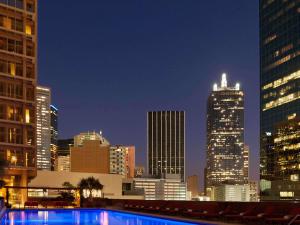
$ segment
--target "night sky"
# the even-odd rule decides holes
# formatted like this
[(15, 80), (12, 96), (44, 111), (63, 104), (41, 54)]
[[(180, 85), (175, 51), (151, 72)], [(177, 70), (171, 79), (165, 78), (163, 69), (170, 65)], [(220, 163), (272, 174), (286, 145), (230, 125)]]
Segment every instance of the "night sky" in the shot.
[(206, 101), (214, 82), (219, 81), (222, 72), (226, 72), (230, 83), (240, 82), (245, 92), (245, 141), (250, 145), (251, 157), (250, 162), (252, 179), (258, 179), (259, 119), (259, 73), (258, 24), (258, 0), (105, 0), (49, 0), (39, 2), (39, 84), (52, 87), (52, 101), (59, 109), (59, 138), (69, 138), (83, 131), (103, 131), (104, 136), (113, 144), (136, 145), (137, 164), (146, 164), (146, 112), (152, 110), (186, 110), (186, 161), (187, 175), (199, 174), (202, 184), (205, 159)]

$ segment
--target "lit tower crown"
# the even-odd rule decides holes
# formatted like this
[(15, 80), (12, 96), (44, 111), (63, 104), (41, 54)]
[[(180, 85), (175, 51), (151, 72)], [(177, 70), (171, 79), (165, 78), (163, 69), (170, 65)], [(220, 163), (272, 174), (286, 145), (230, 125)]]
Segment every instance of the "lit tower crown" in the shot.
[(226, 89), (235, 90), (240, 90), (240, 83), (236, 83), (235, 87), (228, 87), (227, 78), (227, 74), (225, 73), (223, 73), (221, 79), (221, 85), (219, 88), (217, 83), (214, 83), (213, 87), (213, 91), (218, 91)]
[(221, 86), (222, 88), (226, 88), (227, 86), (227, 80), (226, 73), (223, 73), (222, 76), (221, 82)]

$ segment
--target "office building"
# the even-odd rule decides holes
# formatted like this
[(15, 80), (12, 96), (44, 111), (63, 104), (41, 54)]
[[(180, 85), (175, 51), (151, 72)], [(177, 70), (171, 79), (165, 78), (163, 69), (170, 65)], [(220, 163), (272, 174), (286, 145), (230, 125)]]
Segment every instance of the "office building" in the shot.
[(69, 155), (67, 156), (58, 156), (57, 159), (57, 171), (70, 171), (71, 166), (70, 165), (70, 157)]
[(205, 172), (205, 180), (206, 190), (213, 186), (221, 184), (225, 182), (233, 184), (242, 184), (246, 182), (246, 179), (244, 173), (244, 155), (243, 157), (244, 149), (244, 94), (238, 83), (233, 87), (229, 87), (227, 84), (226, 74), (222, 74), (221, 87), (214, 83), (213, 90), (208, 99), (207, 106), (207, 162)]
[(144, 176), (145, 172), (145, 167), (141, 166), (136, 166), (135, 169), (135, 173), (134, 177), (136, 178), (140, 178)]
[(134, 189), (142, 189), (144, 190), (145, 200), (187, 200), (187, 193), (186, 195), (187, 190), (186, 183), (182, 182), (181, 183), (181, 178), (180, 174), (176, 175), (172, 174), (173, 175), (166, 174), (166, 178), (162, 179), (150, 178), (134, 178)]
[(122, 175), (126, 178), (133, 178), (134, 176), (135, 162), (135, 147), (133, 146), (129, 146), (115, 145), (117, 146), (112, 146), (111, 145), (109, 154), (110, 156), (109, 160), (110, 164), (110, 173), (113, 174), (118, 174)]
[(59, 139), (57, 143), (57, 155), (60, 156), (66, 156), (70, 155), (70, 147), (74, 145), (74, 139), (72, 138), (70, 139)]
[(188, 176), (187, 181), (187, 191), (191, 192), (191, 198), (198, 198), (199, 196), (199, 180), (197, 175), (191, 175), (193, 176)]
[(92, 132), (87, 131), (89, 132), (80, 133), (80, 134), (75, 136), (74, 139), (74, 146), (76, 147), (83, 146), (85, 141), (88, 140), (88, 141), (95, 140), (99, 141), (100, 145), (103, 146), (109, 146), (110, 144), (103, 136), (101, 131), (98, 133), (94, 131)]
[(185, 111), (153, 111), (148, 113), (147, 122), (148, 135), (147, 133), (148, 146), (147, 150), (148, 160), (148, 171), (149, 175), (154, 176), (158, 178), (164, 178), (166, 174), (180, 174), (181, 181), (185, 180)]
[(268, 132), (267, 132), (260, 137), (261, 142), (260, 149), (261, 149), (260, 154), (260, 176), (261, 182), (274, 180), (274, 167), (275, 161), (274, 142), (274, 138), (272, 133)]
[(255, 202), (259, 201), (259, 192), (258, 183), (255, 181), (250, 181), (248, 182), (249, 188), (249, 201), (251, 202)]
[(58, 110), (54, 105), (50, 105), (51, 124), (50, 131), (51, 129), (51, 143), (50, 147), (51, 153), (51, 169), (52, 171), (56, 170), (57, 166), (57, 158), (58, 138)]
[[(0, 6), (0, 25), (1, 29), (0, 46), (1, 53), (0, 54), (0, 145), (1, 159), (7, 161), (8, 165), (5, 170), (5, 176), (0, 178), (5, 180), (7, 185), (12, 186), (27, 186), (28, 180), (32, 178), (36, 175), (36, 113), (35, 108), (36, 106), (35, 93), (37, 78), (37, 0), (20, 0), (18, 1), (1, 1)], [(15, 190), (10, 193), (10, 197), (15, 200), (23, 202), (26, 197), (26, 191), (17, 191)]]
[(221, 185), (220, 185), (212, 187), (213, 191), (213, 194), (212, 201), (224, 201), (229, 202), (227, 201), (240, 202), (249, 202), (250, 200), (250, 185), (248, 184), (237, 184), (233, 185), (227, 184), (223, 184)]
[[(300, 62), (299, 39), (300, 29), (299, 12), (300, 2), (296, 0), (278, 1), (260, 0), (260, 91), (260, 118), (261, 154), (261, 180), (265, 180), (284, 179), (285, 175), (281, 178), (274, 174), (276, 169), (267, 157), (268, 155), (273, 158), (278, 153), (270, 151), (275, 151), (267, 137), (272, 137), (276, 131), (276, 124), (286, 121), (288, 116), (295, 114), (300, 115)], [(282, 146), (282, 148), (291, 148), (288, 146)], [(297, 158), (298, 164), (300, 160)]]
[(102, 136), (102, 133), (90, 132), (82, 133), (74, 137), (74, 146), (71, 146), (70, 150), (70, 154), (71, 172), (95, 173), (103, 173), (105, 174), (110, 172), (110, 166), (109, 162), (110, 154), (109, 156), (110, 150), (110, 145), (108, 141)]
[(51, 97), (51, 92), (49, 88), (45, 87), (38, 86), (36, 89), (36, 101), (37, 107), (36, 106), (37, 129), (37, 170), (51, 170), (51, 151), (50, 147), (51, 143), (51, 113), (50, 109)]
[(275, 131), (274, 138), (274, 150), (275, 154), (274, 167), (274, 176), (275, 180), (290, 181), (300, 181), (300, 118), (294, 114), (288, 117), (287, 121), (282, 122), (277, 124)]

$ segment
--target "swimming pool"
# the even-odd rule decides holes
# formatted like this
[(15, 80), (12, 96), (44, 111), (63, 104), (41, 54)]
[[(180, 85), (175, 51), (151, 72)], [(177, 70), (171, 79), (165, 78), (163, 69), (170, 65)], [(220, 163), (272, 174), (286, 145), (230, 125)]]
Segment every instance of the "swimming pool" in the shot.
[(115, 211), (97, 210), (14, 210), (7, 212), (3, 218), (0, 224), (3, 225), (66, 225), (135, 225), (197, 225), (194, 223), (190, 223), (170, 220), (152, 217), (137, 215), (129, 213), (123, 213)]

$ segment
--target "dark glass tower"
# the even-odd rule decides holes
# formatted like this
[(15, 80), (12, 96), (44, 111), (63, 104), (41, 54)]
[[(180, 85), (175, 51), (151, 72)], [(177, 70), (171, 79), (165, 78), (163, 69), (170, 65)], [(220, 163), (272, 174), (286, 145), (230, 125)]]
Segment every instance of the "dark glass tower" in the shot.
[(209, 192), (209, 187), (216, 186), (225, 182), (234, 184), (245, 183), (247, 180), (247, 175), (244, 174), (244, 98), (244, 94), (238, 83), (233, 87), (227, 87), (226, 73), (222, 75), (221, 88), (216, 84), (214, 85), (213, 90), (208, 99), (207, 106), (207, 164), (205, 172), (205, 181), (206, 191)]
[(179, 174), (183, 182), (185, 179), (185, 111), (157, 111), (155, 112), (148, 112), (148, 121), (147, 125), (148, 129), (148, 174), (156, 177), (163, 178), (167, 174)]
[(58, 110), (54, 105), (50, 105), (51, 119), (51, 143), (50, 147), (51, 153), (51, 170), (54, 171), (57, 165), (57, 157), (58, 139)]
[(261, 143), (261, 179), (273, 179), (272, 176), (274, 168), (273, 163), (269, 159), (274, 158), (273, 143), (269, 140), (274, 134), (276, 124), (286, 121), (288, 116), (296, 114), (300, 116), (300, 9), (300, 2), (296, 0), (280, 1), (282, 0), (260, 0), (260, 95), (260, 109), (261, 119), (260, 123)]
[(57, 152), (58, 156), (69, 156), (70, 154), (70, 146), (73, 146), (74, 144), (74, 140), (73, 138), (71, 139), (59, 139), (58, 142), (58, 150)]

